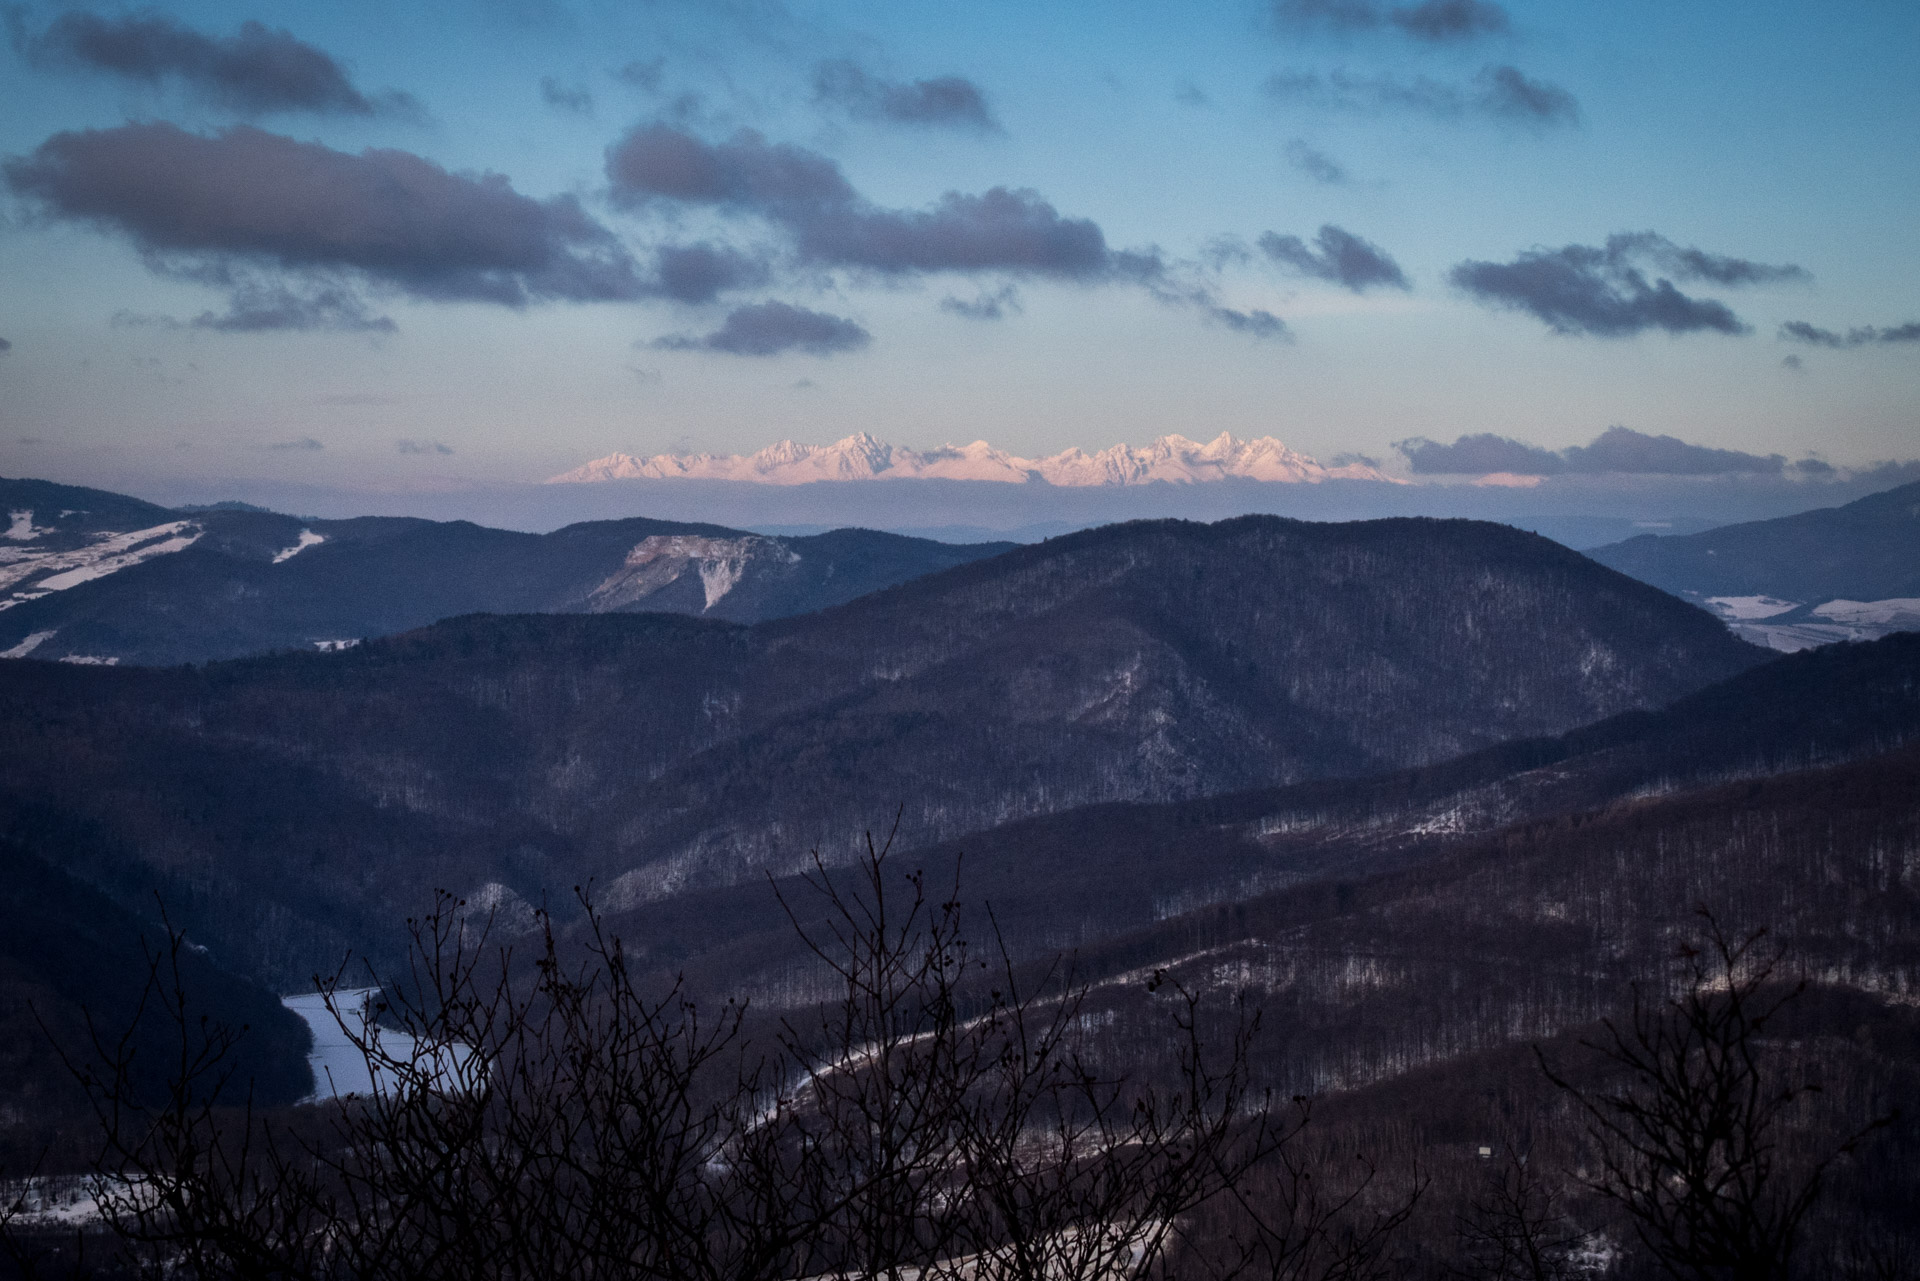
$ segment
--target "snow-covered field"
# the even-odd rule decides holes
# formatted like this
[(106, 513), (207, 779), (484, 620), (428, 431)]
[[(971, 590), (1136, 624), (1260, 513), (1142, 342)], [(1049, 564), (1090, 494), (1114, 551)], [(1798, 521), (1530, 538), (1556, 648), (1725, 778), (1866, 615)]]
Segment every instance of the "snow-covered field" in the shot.
[(1920, 598), (1893, 598), (1876, 601), (1831, 600), (1803, 612), (1801, 603), (1760, 595), (1707, 598), (1704, 603), (1743, 639), (1781, 652), (1792, 652), (1839, 642), (1873, 640), (1896, 631), (1920, 630)]
[[(432, 1075), (438, 1089), (460, 1090), (472, 1087), (469, 1075), (475, 1068), (470, 1047), (462, 1045), (423, 1046), (410, 1034), (379, 1026), (369, 1017), (369, 1007), (379, 988), (336, 990), (331, 997), (321, 993), (283, 998), (283, 1004), (307, 1023), (314, 1037), (309, 1059), (317, 1087), (311, 1101), (390, 1092), (403, 1086), (410, 1073), (400, 1074), (380, 1058), (408, 1063)], [(378, 1053), (373, 1064), (353, 1040), (370, 1038)]]
[(1841, 624), (1903, 630), (1920, 628), (1920, 598), (1891, 598), (1872, 602), (1837, 599), (1818, 606), (1810, 612), (1816, 616)]
[(1707, 598), (1706, 603), (1722, 618), (1738, 621), (1751, 621), (1769, 618), (1797, 609), (1801, 602), (1783, 600), (1763, 595), (1756, 596), (1718, 597)]

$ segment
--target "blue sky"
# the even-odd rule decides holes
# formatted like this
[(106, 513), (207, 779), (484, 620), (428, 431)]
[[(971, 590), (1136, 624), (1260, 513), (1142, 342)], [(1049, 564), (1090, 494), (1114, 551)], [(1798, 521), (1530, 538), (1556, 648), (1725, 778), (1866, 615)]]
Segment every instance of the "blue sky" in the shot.
[(538, 479), (610, 451), (751, 450), (783, 437), (824, 442), (859, 430), (910, 447), (983, 438), (1027, 456), (1179, 433), (1273, 435), (1322, 458), (1358, 452), (1405, 473), (1418, 462), (1393, 443), (1487, 433), (1552, 450), (1585, 444), (1613, 425), (1720, 449), (1853, 466), (1920, 455), (1920, 76), (1920, 8), (1904, 1), (1574, 4), (1445, 0), (972, 4), (497, 0), (472, 4), (26, 5), (10, 9), (1, 85), (0, 472), (110, 485), (295, 483), (401, 493)]

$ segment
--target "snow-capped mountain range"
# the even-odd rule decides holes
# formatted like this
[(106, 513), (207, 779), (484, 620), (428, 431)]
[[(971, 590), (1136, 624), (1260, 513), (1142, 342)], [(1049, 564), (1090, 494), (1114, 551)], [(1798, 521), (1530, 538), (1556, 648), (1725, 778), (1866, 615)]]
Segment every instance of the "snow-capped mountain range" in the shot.
[(920, 451), (887, 444), (862, 431), (829, 445), (808, 445), (786, 439), (750, 455), (664, 454), (644, 458), (618, 452), (552, 478), (547, 483), (581, 483), (641, 479), (711, 479), (777, 485), (877, 479), (935, 479), (1021, 483), (1039, 482), (1064, 487), (1121, 486), (1163, 482), (1190, 484), (1237, 478), (1280, 483), (1317, 483), (1331, 479), (1392, 480), (1368, 462), (1327, 466), (1269, 436), (1243, 441), (1226, 432), (1204, 443), (1174, 433), (1138, 447), (1123, 443), (1090, 454), (1075, 447), (1041, 459), (1020, 458), (981, 441)]

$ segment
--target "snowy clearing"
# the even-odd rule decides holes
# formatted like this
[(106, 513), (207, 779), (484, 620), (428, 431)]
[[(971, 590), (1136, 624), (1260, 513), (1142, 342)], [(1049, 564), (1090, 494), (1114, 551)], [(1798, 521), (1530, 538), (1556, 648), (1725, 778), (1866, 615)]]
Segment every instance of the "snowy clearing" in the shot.
[(1811, 614), (1845, 624), (1883, 627), (1897, 625), (1909, 627), (1920, 626), (1920, 598), (1891, 598), (1882, 600), (1865, 602), (1842, 599), (1830, 601), (1813, 609)]
[(295, 544), (280, 551), (272, 559), (272, 564), (281, 564), (309, 548), (324, 543), (327, 538), (304, 528), (300, 533)]
[(437, 1089), (456, 1092), (470, 1087), (472, 1049), (466, 1045), (422, 1046), (410, 1034), (378, 1026), (370, 1016), (370, 1005), (379, 988), (334, 990), (330, 1009), (327, 994), (320, 993), (282, 998), (283, 1005), (307, 1022), (314, 1038), (308, 1061), (314, 1074), (316, 1091), (306, 1102), (357, 1095), (386, 1094), (403, 1086), (410, 1073), (400, 1074), (384, 1062), (369, 1063), (369, 1056), (356, 1046), (348, 1028), (364, 1040), (370, 1038), (377, 1057), (413, 1064), (413, 1071), (431, 1075)]
[(1707, 598), (1705, 603), (1724, 619), (1744, 621), (1759, 620), (1776, 616), (1799, 607), (1800, 602), (1789, 601), (1762, 595)]
[[(141, 530), (102, 536), (85, 546), (58, 551), (34, 552), (17, 551), (0, 562), (0, 590), (14, 588), (45, 573), (30, 585), (38, 593), (61, 591), (111, 574), (153, 558), (181, 551), (195, 543), (204, 531), (191, 521), (177, 521)], [(15, 592), (16, 599), (25, 597), (25, 590)]]

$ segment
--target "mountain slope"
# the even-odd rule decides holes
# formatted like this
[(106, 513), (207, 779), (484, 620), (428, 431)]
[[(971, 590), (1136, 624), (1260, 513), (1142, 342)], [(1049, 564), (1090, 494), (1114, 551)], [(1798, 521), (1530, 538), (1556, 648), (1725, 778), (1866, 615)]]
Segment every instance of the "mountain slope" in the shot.
[[(146, 913), (132, 912), (11, 842), (0, 843), (0, 983), (0, 1130), (26, 1123), (36, 1126), (86, 1112), (85, 1098), (53, 1047), (79, 1067), (95, 1066), (90, 1022), (109, 1046), (131, 1030), (134, 1055), (129, 1083), (150, 1102), (160, 1096), (168, 1067), (178, 1060), (179, 1038), (158, 1004), (141, 1005), (151, 957), (166, 948), (165, 930)], [(191, 941), (180, 957), (180, 979), (187, 994), (190, 1021), (203, 1013), (232, 1030), (246, 1028), (235, 1053), (236, 1083), (227, 1101), (244, 1102), (250, 1085), (254, 1102), (266, 1106), (285, 1104), (310, 1094), (314, 1085), (305, 1057), (310, 1039), (304, 1024), (257, 984), (234, 975)], [(37, 1154), (11, 1152), (6, 1168), (19, 1169)]]
[[(1423, 864), (1513, 827), (1620, 808), (1814, 768), (1835, 768), (1920, 744), (1920, 636), (1902, 635), (1867, 644), (1832, 646), (1762, 665), (1651, 712), (1630, 712), (1562, 735), (1507, 743), (1437, 764), (1356, 779), (1331, 779), (1172, 803), (1119, 803), (1068, 810), (977, 832), (907, 856), (940, 885), (959, 872), (971, 902), (991, 901), (999, 929), (1021, 954), (1084, 946), (1219, 904), (1236, 904), (1293, 884), (1355, 881)], [(741, 885), (616, 910), (611, 923), (657, 964), (688, 967), (715, 992), (747, 976), (795, 967), (802, 961), (784, 913), (763, 886)]]
[(1587, 552), (1594, 560), (1717, 611), (1750, 639), (1788, 649), (1843, 639), (1864, 639), (1920, 624), (1920, 482), (1868, 496), (1839, 507), (1819, 509), (1777, 519), (1725, 526), (1695, 535), (1665, 537), (1645, 535)]
[(1762, 660), (1705, 614), (1542, 539), (1493, 524), (1415, 520), (1333, 525), (1248, 517), (1211, 526), (1162, 521), (1090, 531), (922, 578), (819, 613), (747, 627), (664, 615), (467, 617), (339, 653), (289, 654), (186, 671), (84, 670), (36, 662), (0, 665), (0, 797), (7, 818), (98, 883), (112, 874), (144, 893), (158, 879), (192, 888), (195, 928), (263, 974), (298, 980), (435, 886), (464, 891), (495, 881), (530, 901), (593, 878), (610, 901), (625, 905), (795, 868), (816, 844), (835, 859), (860, 830), (903, 807), (902, 842), (915, 847), (1020, 818), (1108, 800), (1166, 800), (1411, 765), (1664, 702)]
[(769, 538), (713, 526), (636, 519), (583, 523), (542, 535), (402, 518), (315, 521), (251, 510), (170, 511), (110, 494), (28, 481), (0, 481), (13, 532), (0, 546), (0, 656), (163, 664), (341, 643), (402, 631), (462, 613), (664, 611), (749, 622), (819, 609), (912, 577), (1006, 550), (1007, 544), (956, 546), (859, 529), (801, 538)]

